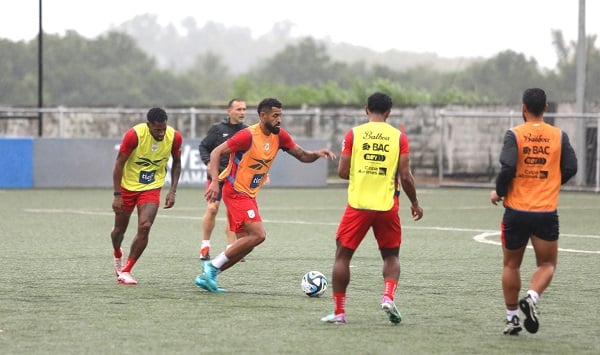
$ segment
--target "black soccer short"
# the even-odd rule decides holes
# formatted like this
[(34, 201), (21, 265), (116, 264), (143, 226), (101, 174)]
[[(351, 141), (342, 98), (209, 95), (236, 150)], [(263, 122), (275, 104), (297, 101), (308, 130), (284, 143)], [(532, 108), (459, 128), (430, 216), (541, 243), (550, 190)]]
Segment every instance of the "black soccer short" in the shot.
[(547, 212), (534, 212), (518, 211), (510, 208), (506, 208), (503, 217), (501, 229), (501, 236), (503, 245), (508, 249), (513, 250), (521, 248), (527, 244), (531, 236), (535, 235), (540, 238), (547, 241), (556, 241), (559, 237), (559, 220), (557, 211)]

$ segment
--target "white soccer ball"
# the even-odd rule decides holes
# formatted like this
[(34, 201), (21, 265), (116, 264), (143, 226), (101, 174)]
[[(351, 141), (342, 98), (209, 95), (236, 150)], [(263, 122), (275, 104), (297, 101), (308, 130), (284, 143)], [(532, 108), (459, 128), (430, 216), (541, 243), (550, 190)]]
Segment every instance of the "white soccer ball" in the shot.
[(327, 278), (321, 272), (317, 271), (308, 271), (302, 278), (301, 286), (304, 293), (310, 297), (318, 297), (322, 296), (325, 292), (327, 288), (328, 282)]

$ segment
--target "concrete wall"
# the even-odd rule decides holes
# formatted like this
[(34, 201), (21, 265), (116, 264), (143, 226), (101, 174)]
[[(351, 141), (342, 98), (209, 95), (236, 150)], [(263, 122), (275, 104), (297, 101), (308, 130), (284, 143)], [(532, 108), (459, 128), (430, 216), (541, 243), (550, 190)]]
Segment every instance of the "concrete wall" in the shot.
[[(451, 106), (441, 107), (420, 105), (407, 107), (394, 107), (388, 122), (395, 127), (402, 127), (409, 137), (411, 153), (411, 166), (415, 175), (436, 177), (442, 175), (458, 179), (475, 179), (479, 182), (490, 182), (498, 172), (499, 166), (498, 158), (505, 130), (520, 122), (520, 105)], [(117, 142), (127, 129), (137, 123), (145, 121), (146, 109), (59, 108), (45, 110), (43, 117), (43, 138), (99, 139), (112, 139)], [(296, 140), (303, 138), (320, 140), (331, 150), (339, 154), (342, 139), (348, 129), (365, 121), (364, 108), (326, 108), (285, 109), (282, 118), (282, 127), (289, 131)], [(225, 109), (168, 109), (169, 123), (190, 139), (201, 139), (211, 125), (225, 117)], [(575, 133), (577, 120), (573, 103), (553, 105), (561, 118), (554, 119), (554, 124), (567, 132), (573, 145), (581, 144), (591, 147), (588, 156), (579, 158), (590, 160), (597, 159), (594, 146), (586, 142), (578, 142)], [(35, 121), (12, 119), (0, 121), (0, 135), (10, 136), (36, 135), (38, 127)], [(311, 167), (296, 164), (291, 174), (285, 169), (278, 170), (276, 161), (273, 173), (274, 184), (299, 180), (311, 185), (314, 181), (301, 175)], [(191, 168), (182, 176), (182, 183), (196, 183), (205, 173), (199, 165), (199, 159), (194, 160), (196, 146), (183, 152), (190, 155), (188, 163)], [(600, 125), (596, 117), (586, 118), (589, 134), (593, 136)], [(249, 107), (246, 122), (253, 125), (258, 119), (255, 110)], [(329, 163), (328, 176), (336, 176), (337, 163)], [(4, 116), (24, 115), (28, 112), (6, 110)], [(461, 112), (467, 115), (453, 117), (443, 116), (441, 112)], [(57, 171), (57, 176), (66, 181), (70, 179), (61, 171)], [(600, 112), (600, 107), (588, 107), (588, 112)], [(43, 184), (43, 179), (36, 175), (36, 184)], [(288, 158), (285, 153), (278, 158), (283, 161)], [(92, 181), (95, 176), (88, 176), (86, 181)], [(81, 151), (87, 154), (87, 148), (82, 146)], [(41, 149), (40, 154), (50, 154)], [(38, 164), (51, 164), (47, 161)], [(495, 113), (494, 118), (487, 115)]]
[[(112, 173), (120, 139), (98, 138), (88, 139), (74, 138), (70, 139), (54, 138), (0, 138), (0, 163), (3, 168), (0, 172), (0, 188), (51, 188), (112, 187)], [(271, 169), (271, 186), (282, 187), (313, 187), (326, 186), (328, 162), (323, 159), (311, 164), (302, 164), (285, 152), (280, 151)], [(182, 151), (182, 172), (178, 186), (204, 186), (206, 181), (206, 167), (200, 158), (198, 147), (201, 139), (185, 139)], [(326, 147), (326, 141), (317, 139), (296, 139), (297, 143), (309, 150)]]

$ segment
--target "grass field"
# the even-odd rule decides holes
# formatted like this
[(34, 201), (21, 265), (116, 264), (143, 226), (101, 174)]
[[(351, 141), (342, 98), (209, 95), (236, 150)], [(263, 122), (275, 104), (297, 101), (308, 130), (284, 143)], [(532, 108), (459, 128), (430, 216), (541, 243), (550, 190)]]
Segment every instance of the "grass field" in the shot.
[[(397, 326), (390, 325), (379, 304), (382, 291), (381, 264), (374, 240), (369, 236), (355, 255), (347, 304), (348, 324), (341, 326), (322, 324), (319, 319), (332, 309), (331, 289), (321, 298), (307, 298), (299, 288), (303, 273), (315, 269), (330, 277), (334, 250), (334, 233), (345, 203), (345, 188), (287, 189), (264, 188), (258, 200), (267, 231), (267, 240), (247, 257), (247, 261), (223, 273), (218, 280), (227, 293), (214, 295), (196, 287), (193, 282), (200, 265), (197, 255), (200, 239), (201, 216), (205, 206), (200, 189), (179, 189), (175, 208), (160, 211), (152, 230), (148, 248), (133, 270), (138, 286), (119, 286), (113, 273), (109, 234), (113, 223), (111, 190), (0, 190), (0, 270), (0, 354), (201, 354), (497, 354), (504, 353), (545, 354), (600, 354), (600, 227), (598, 195), (563, 191), (559, 212), (561, 219), (561, 249), (558, 267), (553, 283), (540, 300), (540, 330), (535, 336), (524, 331), (517, 337), (502, 336), (504, 309), (500, 283), (501, 257), (497, 231), (503, 208), (489, 204), (487, 189), (419, 189), (419, 198), (426, 214), (420, 222), (411, 221), (408, 210), (400, 206), (403, 224), (402, 271), (396, 301), (405, 319)], [(220, 214), (213, 241), (213, 255), (224, 249), (224, 214)], [(528, 251), (522, 268), (525, 288), (534, 266), (532, 252)], [(135, 229), (135, 217), (125, 239), (124, 246), (127, 251)]]

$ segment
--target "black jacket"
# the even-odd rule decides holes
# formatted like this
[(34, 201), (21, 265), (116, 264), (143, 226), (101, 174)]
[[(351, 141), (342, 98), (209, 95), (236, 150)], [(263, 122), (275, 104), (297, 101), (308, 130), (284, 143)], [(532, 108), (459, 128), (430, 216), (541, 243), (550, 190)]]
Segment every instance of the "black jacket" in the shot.
[[(227, 118), (222, 121), (214, 124), (210, 127), (206, 135), (199, 145), (199, 150), (202, 161), (207, 165), (208, 165), (210, 158), (210, 153), (218, 146), (234, 135), (237, 132), (247, 127), (244, 123), (234, 125), (229, 123), (229, 118)], [(227, 166), (229, 159), (230, 158), (226, 155), (220, 157), (219, 172), (223, 171)]]

